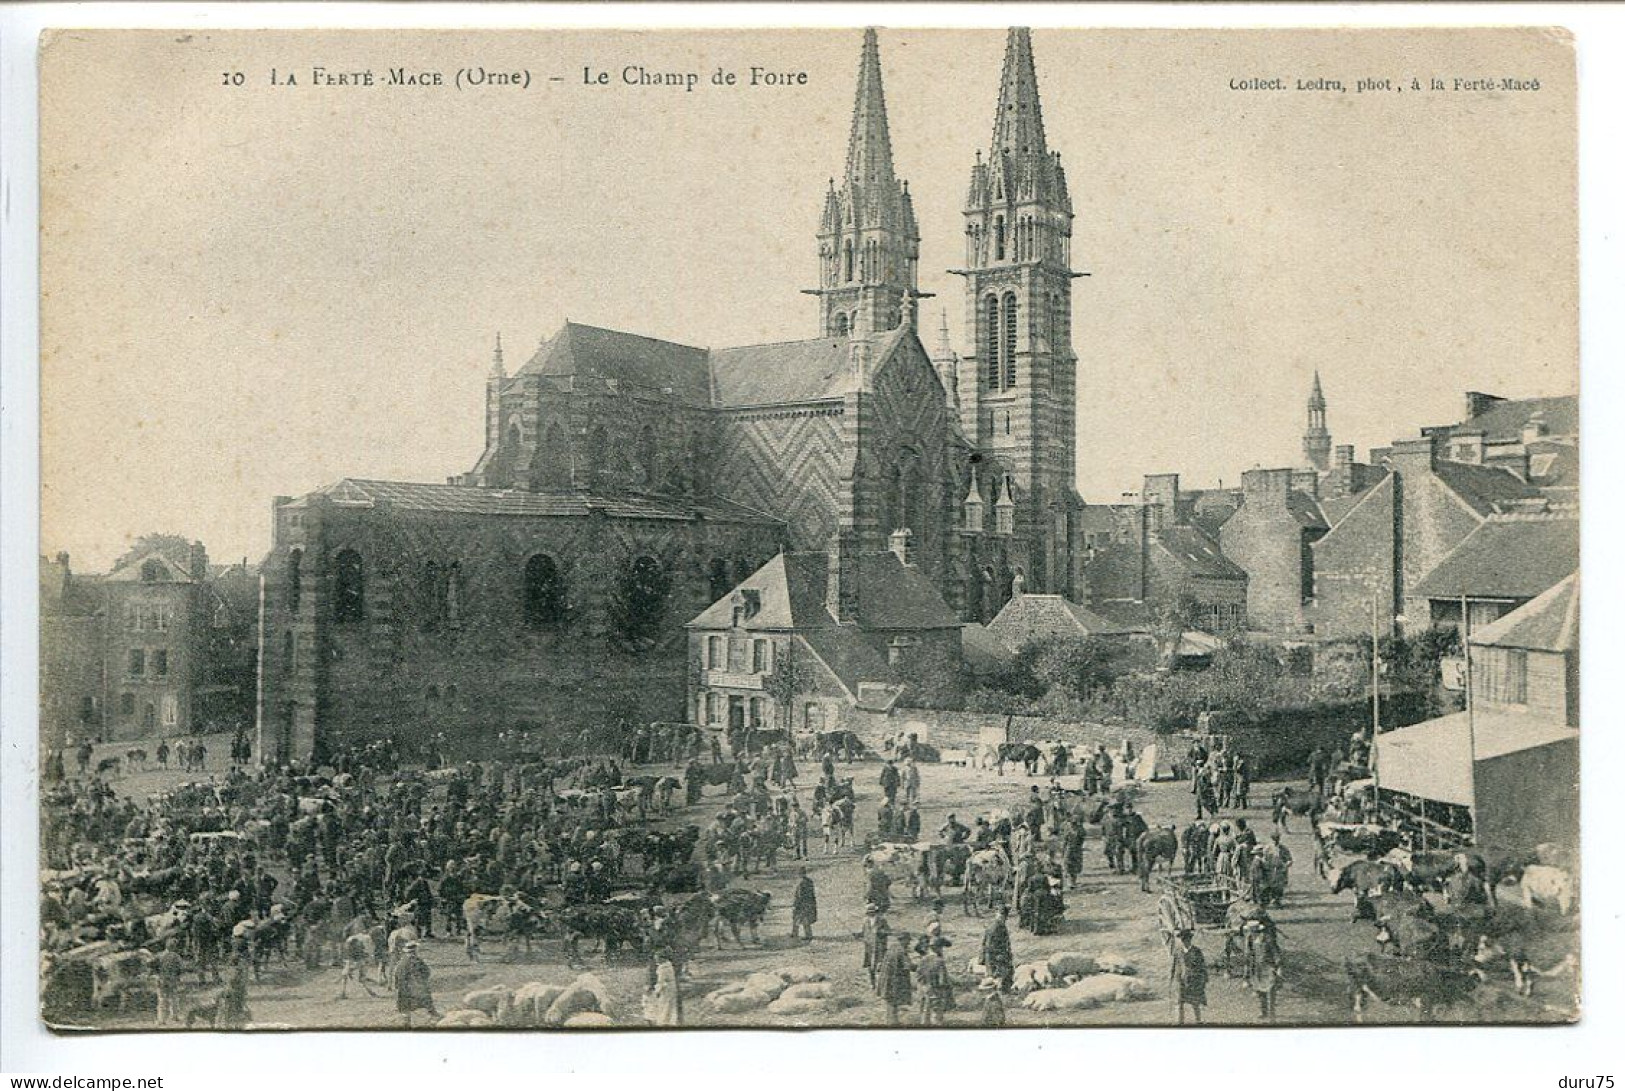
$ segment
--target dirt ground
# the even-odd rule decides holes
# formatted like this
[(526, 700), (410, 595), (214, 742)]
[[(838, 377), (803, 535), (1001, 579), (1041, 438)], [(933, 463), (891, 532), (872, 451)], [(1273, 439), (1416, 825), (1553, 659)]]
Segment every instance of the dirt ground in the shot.
[[(816, 827), (807, 866), (816, 886), (820, 914), (811, 943), (789, 939), (790, 897), (801, 861), (782, 855), (777, 871), (734, 882), (773, 895), (759, 945), (706, 947), (692, 959), (684, 988), (686, 1025), (882, 1025), (886, 1016), (862, 969), (863, 881), (860, 846), (827, 856)], [(1082, 885), (1066, 894), (1065, 921), (1056, 935), (1035, 936), (1010, 926), (1017, 964), (1065, 950), (1127, 958), (1150, 989), (1150, 999), (1107, 1004), (1091, 1010), (1043, 1014), (1027, 1011), (1014, 996), (1006, 1001), (1009, 1025), (1143, 1025), (1172, 1023), (1168, 984), (1169, 963), (1156, 924), (1156, 894), (1141, 893), (1137, 877), (1115, 875), (1106, 865), (1092, 827)], [(1371, 924), (1351, 922), (1352, 896), (1333, 894), (1312, 868), (1313, 850), (1306, 819), (1298, 818), (1284, 839), (1294, 858), (1286, 904), (1274, 912), (1282, 940), (1285, 980), (1277, 1001), (1277, 1023), (1342, 1024), (1352, 1020), (1342, 959), (1377, 950)], [(486, 940), (481, 962), (470, 962), (460, 939), (448, 939), (438, 934), (422, 944), (439, 1010), (457, 1009), (468, 990), (538, 981), (565, 985), (579, 972), (592, 971), (609, 987), (621, 1015), (638, 1015), (648, 971), (637, 957), (607, 962), (594, 953), (572, 968), (557, 938), (542, 939), (531, 953), (507, 951), (501, 940)], [(253, 1026), (311, 1028), (400, 1026), (392, 991), (374, 983), (375, 998), (352, 986), (348, 1000), (339, 1000), (339, 971), (273, 965), (249, 992)], [(725, 1016), (711, 1010), (703, 994), (755, 971), (810, 964), (824, 973), (840, 992), (859, 1001), (834, 1016), (791, 1021), (763, 1011)], [(966, 822), (982, 811), (1015, 805), (1039, 779), (952, 766), (922, 765), (921, 825), (929, 836), (953, 812)], [(1437, 1021), (1554, 1023), (1575, 1017), (1571, 980), (1544, 982), (1531, 1001), (1500, 985), (1481, 989), (1466, 1003), (1436, 1014)], [(958, 985), (958, 1008), (947, 1017), (948, 1025), (977, 1025), (981, 998), (966, 965), (978, 952), (985, 919), (964, 915), (957, 888), (946, 888), (945, 932), (954, 944), (946, 954)], [(1210, 962), (1207, 1023), (1255, 1025), (1260, 1022), (1256, 997), (1221, 967), (1223, 933), (1203, 930), (1196, 939)], [(1194, 815), (1186, 782), (1144, 784), (1137, 806), (1152, 824), (1188, 823)], [(841, 776), (855, 776), (858, 795), (858, 840), (872, 827), (879, 798), (878, 762), (842, 766)], [(892, 928), (918, 932), (931, 911), (899, 884), (893, 891)], [(172, 771), (132, 773), (115, 782), (118, 790), (142, 796), (197, 777)], [(1277, 785), (1259, 784), (1251, 795), (1256, 805), (1242, 813), (1263, 834), (1270, 828), (1267, 801)], [(707, 800), (666, 820), (704, 824), (722, 802), (716, 788)], [(1365, 1014), (1367, 1023), (1415, 1021), (1410, 1011), (1376, 1004)], [(224, 769), (229, 739), (209, 739), (210, 771)], [(150, 1026), (150, 1019), (109, 1017), (104, 1026)], [(122, 752), (129, 744), (101, 748), (106, 753)]]

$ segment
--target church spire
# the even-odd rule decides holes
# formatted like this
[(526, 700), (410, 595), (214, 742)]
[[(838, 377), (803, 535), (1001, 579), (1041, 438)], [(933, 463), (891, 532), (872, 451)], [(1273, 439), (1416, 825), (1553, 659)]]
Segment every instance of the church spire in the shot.
[(825, 194), (817, 237), (820, 262), (820, 286), (807, 292), (820, 297), (820, 331), (823, 336), (844, 337), (896, 329), (904, 320), (905, 298), (924, 299), (917, 286), (919, 233), (907, 184), (899, 181), (894, 168), (876, 32), (872, 28), (864, 31), (845, 169)]
[(1312, 386), (1307, 403), (1307, 425), (1303, 440), (1303, 451), (1306, 462), (1315, 469), (1324, 472), (1330, 468), (1331, 438), (1326, 422), (1326, 402), (1317, 368), (1314, 374)]
[(500, 379), (505, 377), (504, 357), (500, 331), (497, 331), (490, 374), (492, 378)]
[(847, 188), (865, 192), (875, 186), (890, 188), (896, 184), (879, 55), (878, 38), (874, 27), (864, 31), (844, 180)]
[(992, 157), (996, 162), (1000, 156), (1043, 155), (1047, 153), (1030, 32), (1030, 28), (1014, 27), (1008, 31), (997, 109), (993, 127)]

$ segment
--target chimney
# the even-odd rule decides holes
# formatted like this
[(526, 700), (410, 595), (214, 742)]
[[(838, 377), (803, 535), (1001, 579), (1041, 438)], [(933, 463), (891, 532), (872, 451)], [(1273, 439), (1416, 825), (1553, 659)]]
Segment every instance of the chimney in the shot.
[(70, 554), (66, 551), (60, 551), (55, 554), (55, 562), (63, 571), (64, 579), (71, 573), (70, 562)]
[(1143, 480), (1142, 497), (1145, 503), (1154, 507), (1151, 526), (1151, 533), (1158, 533), (1177, 524), (1180, 499), (1180, 475), (1176, 473), (1146, 475)]
[(1254, 469), (1243, 472), (1241, 480), (1243, 496), (1248, 504), (1267, 504), (1284, 506), (1287, 495), (1293, 484), (1294, 470), (1279, 468), (1275, 469)]
[(193, 579), (200, 582), (206, 579), (208, 575), (208, 556), (204, 545), (199, 541), (192, 544), (190, 551), (190, 574)]
[(1465, 395), (1465, 419), (1469, 420), (1478, 416), (1487, 411), (1494, 405), (1505, 400), (1499, 396), (1478, 392), (1470, 392)]
[(1522, 440), (1524, 444), (1530, 444), (1547, 435), (1548, 429), (1542, 413), (1537, 410), (1527, 419), (1522, 430)]
[(1456, 433), (1452, 438), (1449, 456), (1452, 461), (1474, 464), (1483, 464), (1485, 459), (1485, 434), (1481, 429)]
[(1291, 489), (1304, 493), (1314, 498), (1319, 499), (1319, 489), (1320, 475), (1318, 471), (1311, 469), (1293, 471), (1290, 481)]
[(1335, 464), (1338, 468), (1346, 468), (1353, 465), (1355, 449), (1353, 445), (1337, 445), (1334, 452)]
[(1434, 439), (1427, 437), (1416, 439), (1397, 440), (1392, 444), (1388, 454), (1388, 461), (1391, 469), (1403, 475), (1424, 475), (1432, 472), (1437, 460)]
[(893, 531), (889, 537), (889, 549), (904, 566), (912, 567), (914, 563), (912, 532), (906, 528), (900, 528)]
[(825, 602), (826, 610), (839, 623), (856, 623), (859, 603), (858, 572), (858, 556), (855, 533), (849, 529), (842, 529), (833, 537), (827, 552), (828, 567)]

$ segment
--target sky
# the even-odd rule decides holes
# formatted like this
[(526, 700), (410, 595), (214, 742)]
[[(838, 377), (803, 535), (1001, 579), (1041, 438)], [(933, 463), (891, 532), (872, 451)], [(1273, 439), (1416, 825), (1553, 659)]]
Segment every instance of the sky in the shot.
[[(102, 569), (142, 533), (164, 531), (204, 540), (215, 560), (259, 559), (270, 545), (272, 501), (355, 476), (436, 482), (472, 467), (482, 447), (484, 382), (498, 330), (512, 370), (567, 319), (714, 347), (815, 335), (816, 224), (828, 179), (842, 171), (861, 34), (851, 31), (708, 32), (61, 33), (42, 50), (42, 551), (70, 550), (80, 571)], [(1534, 31), (1265, 32), (1036, 30), (1033, 37), (1048, 140), (1067, 168), (1075, 213), (1074, 347), (1078, 356), (1079, 488), (1089, 501), (1112, 501), (1150, 472), (1178, 471), (1194, 486), (1234, 481), (1247, 467), (1298, 464), (1310, 376), (1321, 372), (1334, 441), (1366, 449), (1458, 417), (1467, 389), (1520, 397), (1576, 391), (1578, 350), (1572, 53), (1563, 38)], [(962, 205), (974, 156), (988, 144), (1005, 36), (997, 31), (882, 30), (880, 41), (897, 172), (909, 181), (923, 237), (920, 266), (928, 347), (944, 312), (962, 350)], [(311, 86), (313, 66), (331, 73), (388, 70), (529, 72), (530, 88)], [(1354, 92), (1355, 79), (1416, 79), (1534, 78), (1540, 91)], [(1246, 79), (1344, 79), (1348, 91), (1232, 91)], [(624, 84), (625, 67), (700, 74), (694, 91)], [(748, 87), (751, 67), (807, 75), (789, 87)], [(717, 67), (740, 74), (732, 88), (708, 83)]]

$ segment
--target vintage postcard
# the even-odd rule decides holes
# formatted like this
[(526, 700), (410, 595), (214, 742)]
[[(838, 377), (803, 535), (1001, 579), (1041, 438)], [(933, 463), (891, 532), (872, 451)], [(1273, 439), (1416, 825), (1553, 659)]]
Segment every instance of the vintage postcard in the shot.
[(1568, 1023), (1579, 1017), (1579, 441), (1575, 55), (1567, 33), (1547, 28), (1360, 30), (885, 29), (834, 30), (52, 31), (40, 41), (42, 386), (40, 1017), (53, 1029), (991, 1027), (1149, 1024)]

